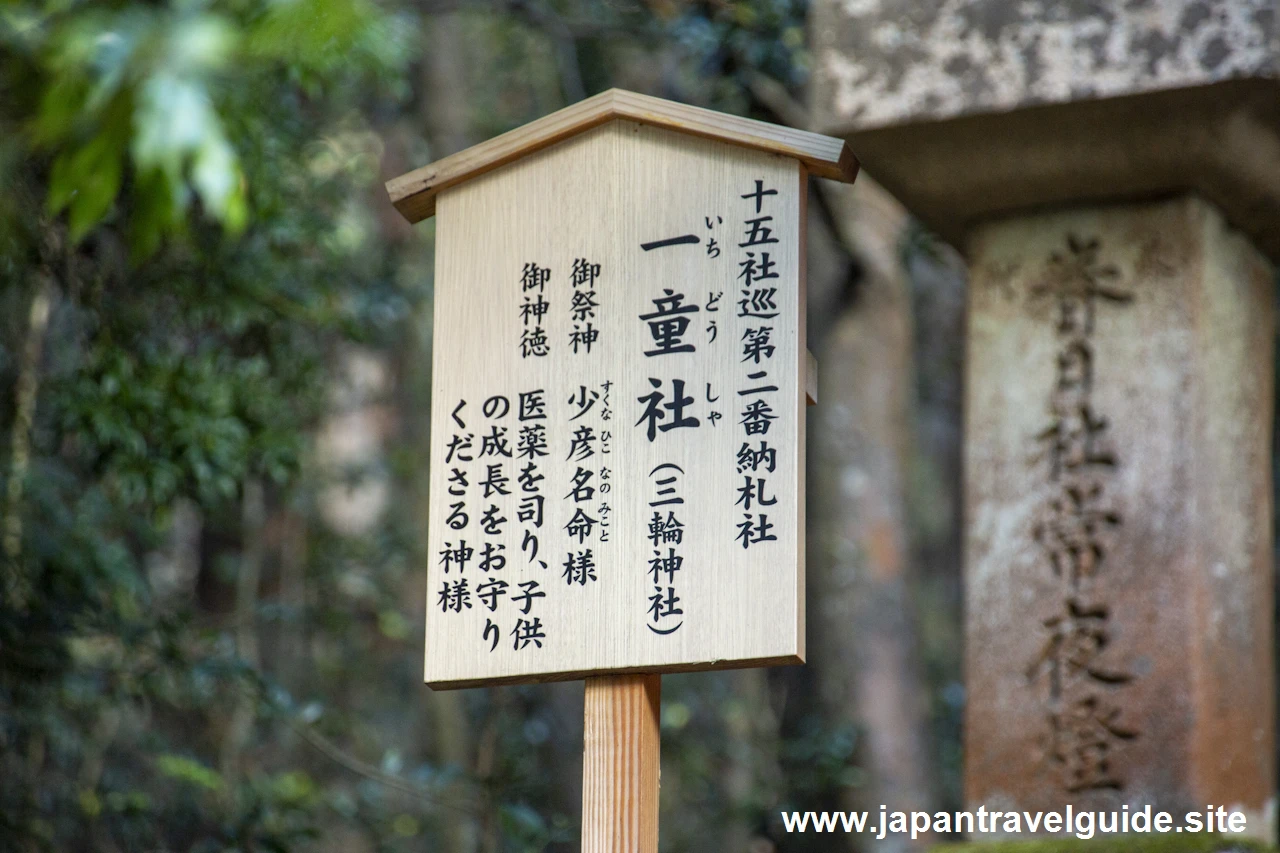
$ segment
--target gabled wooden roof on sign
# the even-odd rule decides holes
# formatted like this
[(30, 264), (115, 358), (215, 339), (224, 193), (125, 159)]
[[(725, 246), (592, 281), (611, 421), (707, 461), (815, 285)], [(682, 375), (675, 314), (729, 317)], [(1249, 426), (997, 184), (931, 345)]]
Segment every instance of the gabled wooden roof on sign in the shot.
[(492, 139), (388, 181), (385, 185), (393, 204), (411, 224), (430, 217), (435, 213), (435, 199), (438, 193), (611, 120), (629, 120), (793, 158), (803, 163), (812, 175), (852, 183), (858, 171), (858, 163), (844, 140), (686, 105), (613, 88)]

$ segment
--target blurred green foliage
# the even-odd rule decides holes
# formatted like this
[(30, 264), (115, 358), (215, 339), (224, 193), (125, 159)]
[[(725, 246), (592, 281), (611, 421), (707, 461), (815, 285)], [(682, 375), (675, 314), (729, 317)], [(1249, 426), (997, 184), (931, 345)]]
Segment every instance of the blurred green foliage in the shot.
[[(430, 318), (431, 225), (407, 229), (388, 207), (380, 181), (445, 152), (427, 131), (436, 100), (459, 97), (470, 141), (512, 128), (576, 98), (620, 83), (734, 112), (770, 115), (752, 86), (762, 76), (796, 92), (808, 70), (802, 0), (715, 2), (336, 0), (21, 0), (0, 5), (0, 485), (4, 578), (0, 608), (0, 850), (534, 850), (574, 846), (577, 805), (565, 783), (581, 769), (563, 709), (537, 688), (473, 691), (445, 706), (421, 688), (421, 490)], [(664, 750), (689, 814), (664, 829), (664, 843), (686, 849), (727, 821), (764, 827), (778, 798), (822, 797), (857, 780), (851, 765), (857, 732), (828, 726), (808, 711), (785, 721), (781, 762), (803, 770), (801, 787), (782, 791), (777, 780), (730, 802), (721, 789), (726, 766), (748, 766), (755, 707), (735, 695), (731, 675), (668, 678)], [(334, 418), (367, 403), (393, 412), (374, 462), (334, 468), (323, 440)], [(443, 17), (459, 19), (472, 63), (458, 70), (466, 90), (441, 94), (423, 81)], [(325, 507), (371, 485), (392, 494), (372, 523), (346, 530)], [(474, 740), (464, 761), (450, 751), (447, 722), (455, 711)], [(392, 377), (370, 393), (348, 374), (369, 359)]]
[[(399, 104), (411, 48), (397, 12), (356, 0), (159, 3), (56, 2), (7, 4), (1, 11), (0, 238), (5, 449), (30, 442), (26, 469), (6, 452), (5, 483), (20, 475), (23, 487), (3, 510), (19, 523), (16, 553), (5, 552), (6, 579), (22, 578), (0, 609), (0, 837), (6, 850), (286, 849), (316, 835), (329, 794), (307, 768), (225, 756), (228, 722), (246, 697), (260, 726), (295, 713), (289, 694), (242, 658), (221, 612), (244, 551), (240, 503), (246, 481), (265, 482), (275, 503), (308, 502), (314, 489), (305, 472), (312, 433), (326, 405), (334, 347), (345, 342), (385, 343), (426, 289), (409, 290), (391, 282), (391, 258), (370, 265), (363, 253), (383, 254), (372, 223), (377, 154), (338, 142), (370, 129), (358, 110), (371, 91), (378, 103)], [(154, 568), (180, 508), (195, 506), (203, 520), (200, 554), (229, 575), (201, 577), (199, 594), (168, 601), (156, 590)], [(24, 425), (16, 408), (23, 375), (35, 384), (34, 421)], [(28, 305), (43, 294), (53, 306), (44, 332), (31, 322)], [(24, 349), (39, 343), (44, 357), (24, 364)], [(263, 614), (254, 619), (284, 622), (298, 614)], [(251, 735), (240, 738), (251, 751), (261, 742)]]

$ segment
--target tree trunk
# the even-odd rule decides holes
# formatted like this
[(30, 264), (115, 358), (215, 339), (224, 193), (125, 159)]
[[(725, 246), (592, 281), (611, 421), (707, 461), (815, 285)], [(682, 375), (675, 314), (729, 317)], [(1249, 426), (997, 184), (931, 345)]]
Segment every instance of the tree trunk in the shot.
[[(265, 548), (264, 535), (266, 512), (264, 489), (260, 480), (252, 478), (244, 482), (242, 504), (242, 554), (237, 575), (234, 617), (234, 632), (237, 656), (247, 665), (256, 669), (261, 666), (256, 619)], [(249, 741), (256, 713), (256, 698), (243, 684), (238, 693), (231, 721), (222, 743), (220, 770), (229, 784), (241, 776), (243, 752)]]
[[(870, 782), (841, 794), (843, 809), (930, 809), (936, 798), (928, 762), (927, 697), (917, 655), (907, 505), (914, 382), (911, 304), (897, 249), (906, 223), (905, 212), (882, 190), (863, 176), (854, 190), (826, 190), (845, 245), (852, 247), (863, 273), (854, 292), (834, 321), (819, 351), (819, 405), (811, 411), (814, 437), (810, 453), (812, 541), (810, 660), (815, 663), (821, 703), (829, 719), (856, 725), (861, 735), (857, 757)], [(920, 849), (932, 839), (910, 840), (890, 837), (879, 841), (861, 840), (878, 851)]]
[[(463, 149), (472, 143), (467, 74), (467, 50), (462, 15), (444, 12), (429, 19), (428, 47), (423, 68), (421, 114), (428, 131), (432, 159), (438, 159)], [(432, 725), (437, 760), (460, 771), (463, 778), (444, 794), (450, 800), (477, 801), (470, 778), (475, 764), (472, 732), (462, 691), (429, 692), (424, 686), (421, 693), (427, 717)], [(412, 412), (417, 412), (413, 429), (420, 470), (425, 471), (430, 458), (429, 377), (423, 375), (421, 383), (414, 383)], [(456, 814), (444, 815), (445, 834), (444, 849), (448, 853), (473, 853), (481, 843), (477, 823)], [(431, 346), (430, 305), (423, 304), (424, 318), (417, 322), (414, 366), (427, 366)], [(428, 515), (427, 485), (425, 476), (421, 479), (418, 503), (424, 542)]]
[(31, 302), (26, 334), (21, 352), (16, 390), (15, 417), (12, 435), (3, 532), (4, 576), (2, 591), (6, 599), (15, 610), (25, 611), (33, 584), (22, 564), (22, 520), (24, 513), (24, 489), (30, 466), (31, 442), (40, 378), (40, 364), (52, 306), (54, 289), (52, 275), (45, 269), (38, 276), (38, 285)]

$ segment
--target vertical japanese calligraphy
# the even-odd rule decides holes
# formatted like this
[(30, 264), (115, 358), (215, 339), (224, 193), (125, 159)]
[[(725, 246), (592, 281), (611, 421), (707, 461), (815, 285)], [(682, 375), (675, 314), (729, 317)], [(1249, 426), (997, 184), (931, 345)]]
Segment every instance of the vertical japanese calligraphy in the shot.
[[(767, 440), (771, 424), (779, 417), (773, 407), (779, 387), (769, 380), (769, 371), (776, 348), (771, 342), (774, 326), (770, 322), (780, 314), (776, 300), (779, 277), (772, 247), (780, 241), (773, 235), (772, 197), (778, 190), (766, 188), (764, 179), (755, 179), (753, 189), (742, 195), (749, 208), (743, 224), (742, 258), (739, 263), (740, 294), (738, 316), (742, 320), (740, 368), (745, 375), (744, 386), (736, 391), (742, 406), (739, 416), (744, 440), (736, 454), (735, 467), (743, 482), (736, 492), (735, 506), (741, 507), (741, 519), (735, 528), (735, 538), (744, 550), (778, 540), (766, 509), (776, 504), (776, 498), (768, 494), (770, 477), (777, 471), (777, 459)], [(750, 443), (758, 440), (758, 450), (752, 451)], [(769, 460), (763, 467), (757, 462), (759, 458)]]
[[(663, 461), (649, 472), (654, 492), (648, 506), (653, 512), (647, 523), (647, 535), (653, 550), (646, 572), (653, 591), (648, 597), (646, 628), (655, 635), (666, 636), (676, 633), (684, 625), (682, 600), (678, 593), (678, 574), (683, 570), (685, 557), (681, 554), (686, 528), (679, 515), (688, 509), (679, 493), (685, 470), (673, 461)], [(719, 333), (718, 314), (723, 290), (710, 290), (704, 307), (687, 302), (685, 293), (663, 287), (661, 295), (652, 298), (653, 309), (637, 317), (646, 324), (651, 345), (642, 352), (645, 358), (698, 353), (693, 338), (699, 328), (694, 325), (698, 314), (705, 314), (708, 318), (699, 338), (707, 348), (714, 344)], [(723, 415), (714, 405), (720, 401), (710, 382), (705, 383), (705, 394), (699, 400), (688, 378), (670, 377), (668, 390), (664, 390), (664, 379), (650, 376), (648, 389), (636, 399), (644, 407), (637, 423), (650, 443), (670, 430), (715, 427)], [(723, 251), (714, 235), (725, 221), (719, 214), (703, 216), (706, 239), (704, 257), (710, 261), (721, 257)], [(670, 247), (703, 244), (700, 235), (693, 233), (642, 243), (640, 247), (644, 252)], [(711, 268), (715, 273), (722, 274), (719, 263)]]
[(582, 385), (568, 398), (568, 452), (565, 458), (573, 470), (563, 499), (570, 508), (570, 516), (564, 527), (570, 545), (563, 566), (565, 583), (583, 585), (596, 580), (594, 547), (596, 542), (605, 541), (596, 495), (601, 489), (603, 482), (599, 475), (605, 470), (603, 457), (611, 451), (605, 442), (606, 433), (597, 426), (607, 407), (602, 401), (601, 391)]
[[(804, 399), (803, 289), (800, 277), (802, 170), (793, 160), (656, 129), (621, 124), (602, 128), (440, 196), (434, 339), (427, 678), (431, 684), (450, 686), (614, 670), (717, 667), (748, 662), (798, 662), (803, 656), (801, 589)], [(637, 147), (660, 155), (622, 156)]]
[(572, 292), (570, 306), (571, 312), (572, 330), (569, 334), (569, 345), (573, 354), (590, 353), (599, 336), (599, 331), (594, 325), (600, 305), (597, 301), (597, 293), (595, 283), (601, 272), (600, 264), (591, 262), (585, 258), (574, 258), (571, 274)]
[(654, 589), (648, 600), (649, 623), (645, 626), (656, 635), (668, 635), (677, 631), (683, 624), (683, 609), (679, 607), (681, 599), (676, 595), (677, 575), (682, 569), (684, 559), (678, 551), (684, 540), (684, 525), (676, 515), (676, 508), (684, 504), (680, 486), (684, 473), (681, 466), (668, 462), (657, 466), (649, 472), (653, 499), (647, 504), (654, 512), (648, 526), (649, 538), (653, 546), (653, 556), (649, 563), (649, 576)]
[[(435, 598), (440, 612), (460, 614), (478, 605), (487, 611), (480, 639), (492, 654), (504, 635), (503, 615), (510, 617), (505, 626), (514, 650), (540, 646), (545, 637), (541, 620), (532, 612), (536, 600), (545, 596), (537, 579), (515, 579), (515, 591), (504, 572), (508, 565), (507, 544), (503, 540), (514, 488), (520, 489), (518, 519), (541, 527), (541, 504), (535, 460), (546, 443), (540, 438), (539, 425), (524, 423), (542, 418), (541, 391), (519, 392), (515, 419), (521, 426), (514, 449), (509, 434), (513, 411), (510, 398), (499, 394), (485, 399), (474, 422), (482, 429), (479, 449), (473, 455), (474, 433), (454, 433), (447, 444), (446, 463), (452, 465), (448, 477), (451, 513), (445, 523), (460, 535), (456, 541), (446, 541), (438, 556), (444, 577)], [(466, 463), (475, 463), (475, 503), (470, 512), (476, 514), (476, 545), (469, 545), (462, 534), (472, 522), (466, 501), (470, 484)], [(460, 400), (450, 418), (461, 431), (469, 426), (463, 418), (468, 402)], [(526, 528), (523, 551), (529, 550), (529, 561), (537, 557), (537, 534)], [(511, 477), (518, 458), (527, 460), (514, 485)], [(501, 601), (509, 601), (516, 614), (498, 612)], [(471, 576), (467, 572), (468, 564), (474, 564)]]
[(522, 326), (519, 344), (520, 353), (522, 358), (547, 356), (550, 350), (547, 334), (542, 324), (551, 304), (546, 299), (546, 284), (550, 277), (550, 269), (538, 266), (535, 262), (526, 262), (520, 278), (522, 297), (519, 309)]
[(1107, 417), (1095, 410), (1092, 393), (1097, 382), (1099, 354), (1092, 338), (1099, 309), (1124, 309), (1133, 297), (1117, 285), (1119, 269), (1100, 261), (1101, 240), (1068, 235), (1065, 249), (1051, 253), (1047, 277), (1029, 291), (1030, 300), (1049, 303), (1052, 332), (1058, 341), (1054, 382), (1049, 394), (1049, 422), (1036, 437), (1037, 453), (1050, 488), (1031, 531), (1060, 590), (1059, 608), (1041, 622), (1045, 634), (1039, 652), (1027, 669), (1027, 680), (1043, 689), (1048, 758), (1055, 764), (1064, 791), (1123, 790), (1124, 778), (1118, 758), (1120, 747), (1140, 734), (1125, 718), (1122, 695), (1133, 674), (1103, 662), (1111, 642), (1113, 613), (1107, 602), (1106, 567), (1113, 535), (1122, 527), (1123, 517), (1109, 499), (1106, 486), (1120, 459), (1107, 440)]

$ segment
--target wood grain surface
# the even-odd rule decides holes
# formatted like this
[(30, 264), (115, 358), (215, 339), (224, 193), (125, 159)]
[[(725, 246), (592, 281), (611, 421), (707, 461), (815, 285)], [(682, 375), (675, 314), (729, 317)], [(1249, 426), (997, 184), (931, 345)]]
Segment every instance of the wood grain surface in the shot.
[(611, 89), (492, 139), (388, 181), (385, 187), (393, 204), (410, 223), (434, 216), (438, 193), (607, 122), (620, 119), (665, 128), (758, 151), (785, 155), (801, 163), (815, 176), (852, 183), (858, 171), (858, 161), (842, 139), (716, 112), (618, 89)]
[(659, 723), (661, 680), (656, 674), (588, 678), (585, 683), (584, 724), (583, 795), (581, 853), (654, 853), (657, 849), (658, 825), (660, 744)]
[[(433, 688), (570, 678), (593, 673), (658, 672), (803, 662), (804, 447), (806, 387), (814, 369), (805, 351), (803, 255), (804, 167), (794, 159), (637, 122), (616, 120), (442, 193), (438, 213), (425, 676)], [(522, 459), (516, 443), (529, 425), (517, 415), (519, 395), (537, 390), (546, 402), (546, 455), (535, 457), (543, 508), (541, 528), (520, 519)], [(573, 320), (571, 271), (579, 259), (600, 267), (590, 286), (598, 304), (591, 350), (571, 351)], [(674, 294), (696, 309), (681, 339), (694, 350), (646, 356), (658, 346), (649, 317)], [(767, 261), (772, 304), (768, 320), (742, 316), (744, 264)], [(520, 309), (531, 294), (549, 303), (540, 325), (550, 349), (546, 356), (522, 356), (521, 336), (534, 327)], [(573, 438), (581, 426), (610, 437), (589, 459), (574, 453)], [(684, 528), (680, 541), (651, 539), (653, 517), (671, 512)], [(566, 530), (579, 508), (598, 522), (607, 503), (609, 528), (597, 524), (583, 541)], [(676, 466), (678, 505), (657, 505), (663, 465)], [(748, 433), (746, 407), (766, 401), (773, 417), (765, 433)], [(775, 458), (766, 466), (742, 469), (741, 450), (765, 442)], [(548, 271), (543, 291), (524, 292), (521, 277), (528, 263)], [(696, 427), (673, 428), (677, 379)], [(768, 351), (745, 356), (744, 337), (769, 326)], [(774, 243), (743, 247), (755, 219), (764, 218)], [(674, 556), (680, 569), (654, 585), (651, 561)], [(512, 456), (483, 455), (482, 444), (497, 429)], [(662, 394), (661, 418), (650, 439), (647, 397)], [(589, 549), (593, 570), (588, 580), (565, 564)], [(652, 609), (655, 589), (679, 600), (658, 619)], [(480, 487), (494, 464), (510, 495)], [(767, 537), (742, 545), (741, 526), (748, 517)], [(572, 484), (582, 470), (596, 491), (580, 502)], [(503, 595), (483, 600), (477, 594), (501, 580)], [(694, 239), (647, 250), (642, 245), (677, 237)], [(464, 579), (467, 603), (447, 596)], [(465, 543), (466, 565), (445, 558)], [(470, 436), (464, 464), (454, 443)], [(503, 559), (481, 566), (481, 548)], [(481, 515), (506, 522), (483, 531)]]

